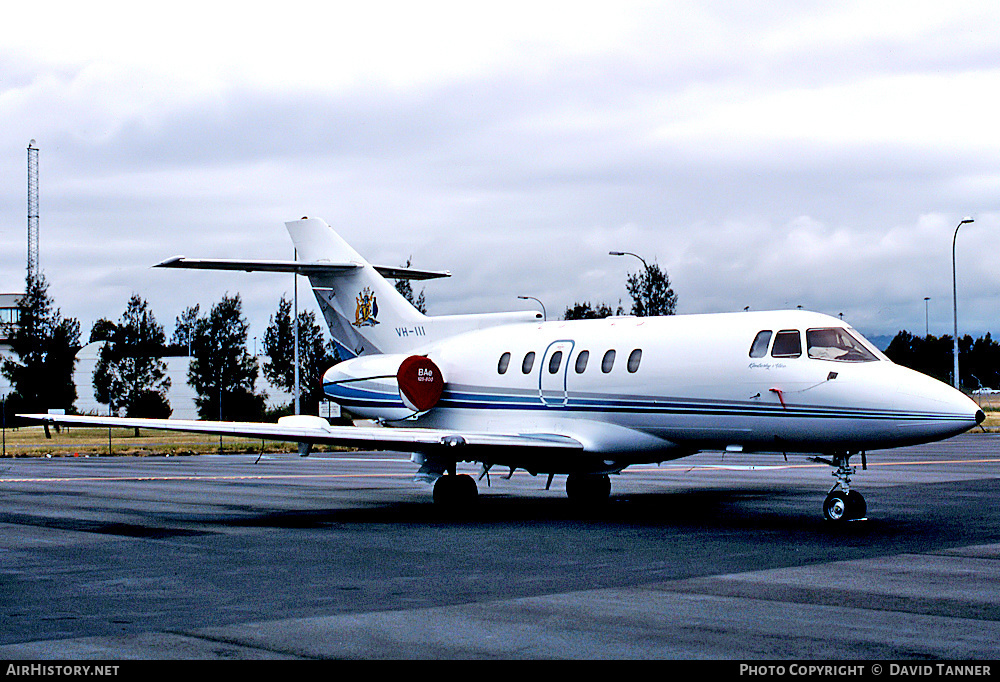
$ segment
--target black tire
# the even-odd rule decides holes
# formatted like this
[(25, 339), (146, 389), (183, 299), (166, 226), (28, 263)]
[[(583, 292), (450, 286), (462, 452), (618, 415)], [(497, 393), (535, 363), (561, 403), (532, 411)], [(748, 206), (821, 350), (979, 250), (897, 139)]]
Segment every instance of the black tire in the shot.
[(867, 518), (867, 505), (864, 497), (858, 492), (852, 491), (848, 497), (849, 505), (849, 520), (859, 520)]
[(478, 501), (478, 488), (474, 478), (466, 474), (459, 475), (445, 475), (438, 478), (433, 487), (433, 497), (435, 505), (450, 509), (465, 508), (475, 505)]
[(567, 495), (572, 502), (584, 505), (597, 505), (607, 503), (610, 497), (611, 487), (610, 477), (605, 474), (571, 474), (567, 477), (566, 488)]
[(830, 493), (825, 500), (823, 506), (823, 514), (827, 520), (835, 522), (843, 522), (864, 519), (867, 515), (867, 505), (865, 499), (859, 492), (853, 491), (848, 494), (838, 490)]

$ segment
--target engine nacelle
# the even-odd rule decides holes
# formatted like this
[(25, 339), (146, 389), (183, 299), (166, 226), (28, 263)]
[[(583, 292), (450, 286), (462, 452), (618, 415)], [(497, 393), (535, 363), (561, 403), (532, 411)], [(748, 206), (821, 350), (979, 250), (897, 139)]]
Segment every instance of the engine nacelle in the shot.
[(400, 363), (396, 376), (400, 396), (407, 406), (417, 412), (424, 412), (435, 406), (440, 398), (444, 387), (444, 381), (440, 370), (434, 362), (425, 356), (409, 356)]
[(357, 357), (340, 363), (329, 369), (324, 376), (324, 390), (329, 397), (351, 412), (361, 417), (386, 419), (391, 421), (405, 418), (431, 409), (438, 403), (444, 388), (444, 377), (439, 367), (427, 356), (390, 354)]

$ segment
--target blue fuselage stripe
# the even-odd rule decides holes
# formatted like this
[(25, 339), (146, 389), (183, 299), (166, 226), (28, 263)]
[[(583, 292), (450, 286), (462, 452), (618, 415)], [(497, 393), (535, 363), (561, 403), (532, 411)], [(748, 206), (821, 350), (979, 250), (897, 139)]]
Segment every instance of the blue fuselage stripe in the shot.
[[(445, 390), (438, 404), (439, 408), (461, 409), (536, 410), (584, 413), (604, 413), (659, 414), (752, 417), (933, 421), (944, 419), (975, 421), (972, 416), (926, 412), (907, 412), (801, 405), (776, 406), (718, 401), (688, 401), (665, 397), (649, 398), (628, 398), (604, 396), (559, 396), (543, 403), (538, 393), (506, 394), (501, 395), (484, 392), (464, 392)], [(373, 390), (339, 384), (326, 384), (324, 388), (330, 398), (346, 407), (381, 408), (404, 408), (398, 393)]]

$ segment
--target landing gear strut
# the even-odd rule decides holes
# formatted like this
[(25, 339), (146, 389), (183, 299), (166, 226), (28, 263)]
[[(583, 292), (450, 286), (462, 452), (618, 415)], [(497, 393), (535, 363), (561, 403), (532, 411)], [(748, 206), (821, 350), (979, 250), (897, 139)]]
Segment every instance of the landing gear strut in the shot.
[[(823, 504), (823, 515), (828, 521), (839, 522), (861, 520), (867, 518), (867, 504), (861, 493), (851, 490), (850, 483), (851, 476), (856, 473), (856, 467), (850, 466), (849, 461), (853, 453), (838, 453), (833, 456), (833, 461), (821, 458), (813, 458), (814, 461), (825, 463), (835, 468), (832, 474), (837, 480), (827, 496)], [(866, 469), (866, 454), (862, 451), (862, 466)]]

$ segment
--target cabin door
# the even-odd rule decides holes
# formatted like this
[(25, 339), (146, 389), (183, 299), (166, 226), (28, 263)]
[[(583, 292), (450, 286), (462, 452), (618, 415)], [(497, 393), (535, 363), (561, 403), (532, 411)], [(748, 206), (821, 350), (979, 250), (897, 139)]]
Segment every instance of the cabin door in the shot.
[(563, 407), (568, 403), (567, 384), (567, 376), (570, 357), (575, 343), (570, 340), (559, 340), (550, 344), (546, 349), (539, 367), (539, 384), (540, 398), (543, 404), (549, 407)]

